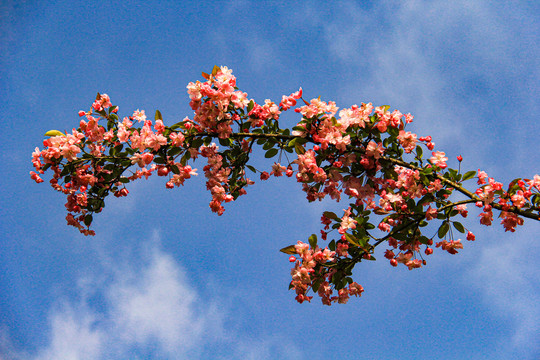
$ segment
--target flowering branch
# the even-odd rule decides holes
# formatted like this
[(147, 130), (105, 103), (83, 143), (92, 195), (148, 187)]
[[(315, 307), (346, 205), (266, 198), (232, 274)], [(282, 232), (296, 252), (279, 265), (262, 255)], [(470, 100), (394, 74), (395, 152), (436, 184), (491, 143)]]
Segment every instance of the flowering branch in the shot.
[[(319, 295), (323, 304), (346, 303), (350, 296), (360, 296), (364, 289), (352, 279), (352, 269), (363, 260), (375, 260), (374, 249), (383, 243), (389, 246), (384, 255), (394, 267), (400, 263), (411, 269), (427, 264), (420, 254), (431, 255), (435, 237), (441, 240), (434, 245), (452, 254), (463, 248), (462, 239), (454, 240), (453, 231), (465, 234), (466, 240), (475, 240), (475, 235), (454, 218), (468, 216), (467, 204), (473, 203), (484, 211), (480, 215), (480, 224), (491, 225), (495, 208), (506, 231), (512, 231), (526, 219), (540, 220), (540, 176), (513, 180), (507, 188), (480, 170), (461, 173), (461, 169), (448, 169), (446, 153), (435, 151), (431, 136), (419, 137), (405, 128), (414, 120), (412, 115), (389, 110), (389, 106), (375, 107), (370, 103), (339, 110), (335, 103), (313, 99), (308, 102), (302, 98), (302, 89), (282, 98), (279, 105), (267, 99), (262, 105), (257, 103), (236, 87), (236, 79), (227, 67), (214, 67), (211, 74), (202, 73), (206, 81), (187, 84), (194, 116), (166, 127), (158, 110), (153, 121), (148, 119), (144, 111), (138, 110), (120, 120), (117, 106), (113, 106), (107, 94), (98, 94), (89, 111), (80, 111), (81, 120), (78, 128), (67, 134), (54, 130), (47, 132), (43, 150), (36, 148), (31, 158), (36, 171), (29, 172), (38, 184), (46, 170), (52, 170), (51, 186), (67, 196), (67, 222), (86, 235), (95, 235), (90, 228), (94, 215), (101, 212), (110, 193), (120, 198), (129, 194), (126, 185), (133, 181), (156, 174), (167, 179), (165, 186), (169, 189), (182, 185), (198, 171), (191, 166), (198, 158), (205, 158), (207, 163), (203, 168), (207, 187), (211, 194), (210, 209), (220, 216), (224, 211), (224, 204), (246, 194), (246, 188), (255, 182), (248, 177), (248, 171), (265, 180), (270, 177), (295, 176), (309, 201), (321, 200), (327, 196), (339, 202), (344, 196), (349, 202), (342, 216), (326, 210), (322, 215), (321, 239), (329, 242), (321, 248), (314, 233), (306, 242), (298, 242), (282, 249), (294, 264), (290, 289), (294, 289), (297, 302), (311, 301), (310, 291)], [(257, 170), (248, 163), (255, 145), (263, 147), (267, 159), (286, 154), (287, 163), (274, 162), (270, 172)], [(282, 129), (278, 121), (282, 112), (295, 108), (302, 118), (292, 129)], [(473, 192), (466, 189), (462, 182), (477, 178), (477, 189)], [(465, 196), (466, 200), (450, 200), (455, 190)], [(430, 158), (423, 158), (424, 147), (433, 152)], [(427, 226), (431, 222), (438, 222), (436, 228)], [(300, 99), (304, 105), (296, 107)]]

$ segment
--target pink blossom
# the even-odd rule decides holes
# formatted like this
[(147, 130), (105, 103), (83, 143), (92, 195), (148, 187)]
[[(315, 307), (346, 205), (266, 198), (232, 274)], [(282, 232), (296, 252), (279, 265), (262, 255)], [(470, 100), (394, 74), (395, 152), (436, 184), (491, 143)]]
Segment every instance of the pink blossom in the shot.
[(441, 168), (442, 169), (446, 168), (447, 166), (446, 161), (449, 159), (445, 157), (445, 153), (443, 152), (437, 151), (432, 153), (433, 156), (429, 159), (432, 164)]
[(426, 209), (426, 220), (430, 220), (438, 218), (437, 217), (437, 213), (438, 215), (437, 209), (429, 207), (427, 211)]
[(343, 210), (345, 211), (344, 215), (341, 219), (340, 227), (338, 231), (340, 234), (344, 234), (347, 230), (352, 229), (356, 229), (356, 227), (357, 221), (354, 219), (350, 217), (351, 213), (351, 209), (350, 206), (347, 210)]
[(30, 171), (31, 179), (35, 181), (37, 183), (42, 183), (43, 181), (38, 174), (33, 171)]
[(272, 166), (272, 171), (270, 174), (275, 176), (278, 177), (282, 176), (284, 171), (286, 171), (286, 167), (283, 166), (278, 163), (274, 163)]
[(465, 218), (467, 217), (468, 213), (467, 209), (466, 204), (455, 205), (454, 209), (460, 212), (461, 216)]
[(146, 121), (146, 117), (145, 112), (144, 110), (139, 111), (141, 110), (138, 109), (133, 113), (132, 118), (140, 122), (142, 121)]
[(463, 243), (462, 245), (460, 238), (456, 241), (452, 240), (448, 241), (445, 240), (436, 244), (436, 247), (440, 247), (444, 250), (451, 254), (455, 254), (459, 252), (455, 249), (463, 249)]
[(477, 182), (479, 185), (486, 184), (486, 180), (488, 177), (487, 173), (478, 169), (478, 182)]
[(405, 132), (404, 130), (400, 130), (399, 134), (397, 138), (399, 140), (400, 144), (404, 149), (406, 153), (411, 153), (416, 147), (417, 139), (417, 135), (410, 132)]
[(511, 198), (513, 205), (519, 208), (523, 207), (526, 203), (526, 200), (523, 195), (524, 195), (522, 190), (518, 190)]
[(373, 141), (370, 141), (366, 149), (366, 155), (372, 157), (376, 159), (379, 159), (382, 154), (384, 153), (384, 150), (381, 142), (378, 144)]

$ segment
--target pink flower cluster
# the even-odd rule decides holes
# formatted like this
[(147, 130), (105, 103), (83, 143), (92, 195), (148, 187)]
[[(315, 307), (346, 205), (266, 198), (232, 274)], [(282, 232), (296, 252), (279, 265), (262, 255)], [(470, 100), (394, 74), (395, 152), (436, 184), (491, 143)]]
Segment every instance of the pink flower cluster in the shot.
[[(212, 200), (210, 203), (211, 210), (219, 215), (223, 214), (224, 208), (221, 204), (224, 202), (229, 202), (234, 200), (233, 196), (230, 194), (230, 190), (228, 185), (228, 181), (231, 169), (223, 166), (223, 157), (219, 154), (217, 144), (212, 144), (209, 146), (202, 146), (200, 149), (200, 155), (208, 159), (208, 164), (203, 168), (207, 181), (206, 186), (212, 195)], [(246, 184), (253, 184), (250, 180), (246, 178)], [(240, 196), (246, 193), (244, 189), (241, 189)]]
[(334, 271), (325, 271), (325, 267), (320, 265), (334, 262), (336, 253), (327, 248), (321, 249), (318, 247), (312, 250), (308, 244), (298, 241), (294, 248), (300, 259), (295, 261), (295, 266), (291, 271), (292, 279), (291, 286), (297, 294), (296, 299), (299, 303), (306, 301), (310, 302), (313, 297), (306, 295), (316, 279), (320, 282), (317, 292), (321, 299), (323, 304), (329, 305), (333, 302), (346, 303), (351, 295), (360, 296), (364, 289), (358, 284), (352, 281), (348, 286), (338, 290), (338, 296), (332, 296), (333, 290), (329, 280), (334, 275)]
[[(309, 290), (317, 292), (324, 304), (346, 303), (351, 295), (360, 296), (364, 289), (349, 277), (355, 262), (372, 259), (373, 248), (386, 241), (390, 247), (384, 254), (392, 266), (402, 264), (411, 270), (425, 265), (420, 249), (428, 256), (433, 252), (433, 236), (424, 236), (421, 229), (430, 221), (441, 221), (436, 247), (453, 254), (464, 247), (460, 240), (453, 241), (447, 234), (451, 225), (471, 242), (476, 237), (458, 222), (449, 219), (454, 216), (468, 217), (467, 203), (475, 203), (482, 211), (479, 222), (489, 226), (493, 221), (493, 208), (501, 210), (500, 219), (506, 231), (512, 231), (524, 221), (518, 214), (527, 217), (536, 217), (540, 196), (540, 176), (512, 181), (507, 190), (483, 171), (465, 173), (449, 168), (445, 152), (435, 151), (431, 136), (420, 137), (405, 129), (414, 117), (386, 106), (374, 107), (370, 102), (339, 110), (335, 102), (313, 99), (308, 102), (302, 98), (302, 89), (282, 98), (278, 105), (267, 98), (263, 104), (257, 104), (236, 87), (236, 79), (229, 68), (215, 66), (211, 74), (202, 73), (206, 81), (189, 82), (187, 88), (194, 117), (166, 127), (158, 111), (154, 120), (148, 119), (144, 110), (137, 109), (131, 116), (120, 119), (107, 94), (99, 94), (88, 111), (79, 111), (79, 128), (65, 134), (58, 131), (47, 132), (52, 136), (43, 142), (44, 150), (36, 148), (32, 155), (33, 170), (29, 176), (38, 183), (43, 182), (40, 175), (50, 168), (52, 172), (51, 186), (66, 195), (67, 222), (86, 235), (95, 234), (89, 229), (94, 213), (102, 212), (105, 196), (125, 197), (129, 194), (124, 184), (154, 174), (167, 178), (166, 188), (178, 187), (198, 172), (187, 163), (203, 156), (207, 162), (203, 169), (211, 196), (210, 209), (220, 216), (224, 211), (223, 205), (246, 193), (245, 187), (254, 183), (246, 176), (245, 169), (260, 173), (261, 181), (273, 177), (294, 176), (293, 165), (297, 166), (296, 177), (309, 201), (321, 200), (327, 196), (339, 202), (344, 194), (352, 200), (341, 217), (326, 211), (321, 220), (325, 229), (320, 231), (324, 241), (334, 229), (340, 238), (331, 241), (323, 250), (310, 239), (311, 245), (299, 242), (288, 250), (294, 263), (291, 285), (299, 302), (310, 301)], [(262, 145), (268, 158), (280, 155), (268, 171), (260, 171), (247, 164), (254, 144)], [(303, 118), (292, 130), (280, 129), (278, 121), (282, 113), (297, 105), (299, 98), (305, 104), (295, 109)], [(473, 178), (476, 173), (480, 187), (472, 194), (461, 186), (462, 181)], [(456, 188), (469, 199), (453, 202), (451, 195)], [(422, 158), (422, 145), (432, 152), (427, 160)], [(382, 216), (372, 224), (370, 214)], [(218, 137), (223, 151), (211, 140)], [(383, 232), (378, 239), (371, 230)], [(298, 155), (289, 161), (287, 152)], [(282, 162), (283, 153), (289, 163)], [(457, 156), (460, 167), (463, 158)]]
[(524, 223), (523, 218), (519, 217), (516, 213), (509, 211), (512, 206), (518, 209), (523, 208), (530, 200), (535, 190), (537, 194), (540, 189), (540, 175), (536, 175), (531, 179), (520, 179), (510, 184), (508, 192), (503, 190), (503, 184), (488, 176), (485, 172), (478, 169), (478, 185), (483, 185), (474, 192), (479, 200), (476, 204), (477, 207), (483, 208), (483, 212), (480, 215), (480, 223), (488, 226), (492, 224), (493, 218), (493, 208), (492, 204), (496, 203), (502, 206), (502, 210), (500, 214), (501, 222), (506, 231), (514, 232), (516, 227)]

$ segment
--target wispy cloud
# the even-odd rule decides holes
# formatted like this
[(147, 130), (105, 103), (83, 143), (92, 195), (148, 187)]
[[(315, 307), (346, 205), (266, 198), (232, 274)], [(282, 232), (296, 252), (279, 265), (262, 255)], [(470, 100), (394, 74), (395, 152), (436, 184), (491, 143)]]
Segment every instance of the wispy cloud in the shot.
[[(159, 246), (159, 237), (155, 236), (145, 247), (145, 255), (141, 258), (131, 255), (124, 259), (107, 260), (102, 274), (79, 279), (78, 299), (60, 299), (50, 311), (47, 343), (32, 356), (18, 352), (10, 341), (7, 329), (0, 331), (0, 354), (15, 359), (27, 359), (42, 360), (63, 359), (82, 360), (140, 358), (153, 357), (175, 359), (191, 359), (211, 353), (213, 357), (252, 359), (273, 359), (272, 354), (280, 354), (280, 358), (295, 359), (300, 357), (298, 349), (292, 344), (282, 347), (287, 341), (278, 337), (270, 338), (265, 335), (253, 337), (240, 334), (237, 329), (227, 329), (224, 325), (226, 319), (231, 317), (226, 307), (217, 303), (218, 299), (203, 298), (197, 289), (190, 284), (185, 270)], [(213, 353), (211, 349), (222, 349)]]
[(471, 283), (482, 292), (485, 305), (498, 317), (503, 319), (512, 325), (508, 328), (508, 337), (501, 341), (500, 350), (521, 358), (532, 358), (540, 353), (540, 346), (537, 340), (540, 329), (540, 310), (537, 305), (540, 301), (540, 295), (537, 281), (540, 275), (535, 256), (540, 251), (540, 247), (536, 243), (539, 226), (532, 225), (521, 230), (519, 238), (511, 239), (511, 243), (506, 242), (493, 245), (484, 246), (475, 266), (467, 274)]
[[(186, 354), (196, 352), (198, 344), (211, 342), (220, 336), (220, 314), (215, 315), (215, 307), (207, 301), (201, 301), (196, 291), (188, 283), (185, 272), (173, 258), (158, 247), (153, 245), (150, 249), (150, 255), (142, 261), (147, 263), (139, 269), (129, 265), (117, 265), (106, 270), (110, 273), (112, 279), (108, 284), (97, 278), (85, 278), (78, 295), (83, 299), (77, 302), (66, 300), (56, 305), (50, 316), (50, 341), (47, 347), (39, 352), (35, 359), (98, 359), (123, 358), (145, 347), (169, 358), (184, 358)], [(95, 302), (90, 298), (103, 295), (103, 311), (95, 310)], [(202, 337), (205, 332), (212, 332), (206, 339)], [(92, 286), (98, 286), (92, 290), (87, 290)], [(132, 259), (137, 264), (140, 260)]]
[[(466, 139), (475, 136), (484, 143), (495, 142), (496, 137), (486, 137), (486, 126), (490, 126), (494, 116), (501, 120), (515, 111), (515, 106), (533, 106), (534, 100), (530, 95), (538, 92), (538, 86), (531, 83), (537, 76), (538, 71), (531, 59), (538, 58), (530, 55), (535, 32), (525, 9), (517, 4), (509, 5), (511, 11), (504, 5), (487, 1), (430, 1), (412, 0), (404, 2), (380, 2), (368, 8), (355, 2), (346, 2), (335, 8), (333, 16), (324, 24), (325, 37), (328, 49), (351, 75), (350, 80), (342, 86), (342, 98), (351, 103), (362, 101), (387, 102), (405, 112), (412, 112), (416, 117), (417, 128), (421, 127), (423, 135), (432, 135), (439, 145), (467, 148), (472, 146), (472, 142), (455, 142), (456, 138)], [(519, 137), (520, 127), (508, 126), (507, 122), (499, 121), (497, 125), (506, 128), (506, 138)], [(517, 79), (521, 79), (523, 86), (516, 87)], [(514, 22), (523, 24), (523, 28), (515, 26)], [(471, 150), (473, 158), (478, 153)], [(519, 58), (519, 52), (527, 55)], [(479, 154), (474, 161), (485, 155)]]
[[(336, 11), (335, 16), (324, 26), (328, 50), (347, 68), (357, 69), (357, 75), (341, 89), (345, 98), (353, 103), (366, 94), (382, 101), (386, 101), (406, 112), (411, 111), (417, 117), (416, 126), (421, 135), (432, 135), (443, 149), (450, 147), (455, 151), (469, 150), (468, 163), (484, 167), (491, 163), (490, 175), (508, 176), (508, 172), (530, 172), (536, 155), (530, 152), (530, 142), (524, 139), (531, 135), (522, 129), (538, 127), (524, 121), (522, 126), (512, 126), (505, 120), (514, 113), (516, 104), (521, 104), (526, 108), (538, 106), (531, 103), (537, 98), (538, 86), (531, 83), (531, 79), (538, 79), (538, 66), (533, 65), (538, 57), (531, 56), (531, 39), (539, 37), (537, 27), (533, 26), (524, 6), (515, 3), (506, 5), (487, 1), (430, 1), (413, 0), (401, 3), (380, 2), (372, 9), (365, 9), (356, 2), (343, 3)], [(486, 241), (476, 246), (482, 246), (480, 258), (475, 260), (476, 266), (463, 274), (483, 296), (484, 306), (496, 316), (507, 320), (511, 327), (504, 334), (510, 338), (500, 338), (501, 350), (511, 354), (519, 353), (521, 358), (532, 357), (540, 352), (536, 339), (540, 330), (539, 291), (536, 285), (539, 271), (537, 263), (530, 255), (538, 252), (536, 224), (526, 224), (517, 237), (495, 232), (497, 237), (511, 238), (511, 243), (490, 245), (488, 239), (490, 232), (484, 228), (478, 231)], [(513, 160), (505, 167), (492, 159), (498, 153)], [(523, 87), (516, 87), (516, 78), (523, 78)], [(494, 122), (499, 130), (488, 131)], [(482, 151), (478, 151), (479, 143), (485, 144)], [(500, 143), (504, 142), (505, 150), (501, 152)], [(371, 98), (359, 101), (378, 101)], [(527, 54), (519, 59), (518, 53)]]

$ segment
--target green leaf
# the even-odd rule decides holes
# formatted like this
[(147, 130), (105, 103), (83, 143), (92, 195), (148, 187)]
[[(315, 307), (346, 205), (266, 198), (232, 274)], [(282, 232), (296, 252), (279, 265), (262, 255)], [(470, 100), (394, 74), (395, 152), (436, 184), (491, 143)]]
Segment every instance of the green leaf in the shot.
[(335, 240), (333, 240), (329, 243), (328, 247), (331, 251), (335, 251), (336, 249), (336, 244)]
[(275, 144), (275, 142), (270, 140), (266, 141), (263, 146), (263, 150), (268, 150), (272, 148)]
[(463, 225), (459, 222), (455, 222), (457, 221), (453, 222), (453, 225), (456, 230), (462, 233), (465, 233), (465, 230)]
[(317, 236), (314, 234), (312, 234), (308, 239), (309, 243), (313, 250), (314, 249), (317, 247)]
[(230, 144), (230, 140), (229, 138), (225, 139), (223, 139), (219, 138), (218, 140), (220, 144), (221, 145), (225, 147), (228, 147)]
[(361, 245), (357, 242), (357, 239), (350, 234), (348, 233), (344, 233), (345, 237), (348, 242), (358, 247)]
[(168, 152), (168, 156), (174, 157), (175, 156), (181, 153), (183, 149), (179, 147), (172, 147)]
[(389, 135), (393, 137), (397, 137), (399, 134), (399, 129), (392, 127), (388, 127), (387, 131)]
[(335, 212), (326, 211), (322, 213), (326, 218), (338, 221), (342, 220), (334, 213)]
[(316, 293), (317, 291), (324, 279), (323, 277), (320, 277), (314, 281), (312, 285), (312, 291)]
[(254, 102), (255, 101), (251, 100), (250, 101), (247, 108), (248, 113), (251, 112), (251, 111), (254, 107)]
[(365, 229), (369, 230), (374, 229), (375, 229), (375, 225), (372, 224), (372, 223), (368, 223), (365, 225)]
[(297, 143), (295, 143), (295, 150), (298, 155), (302, 155), (303, 154), (306, 152), (305, 148), (301, 145)]
[(280, 248), (280, 252), (282, 252), (286, 254), (292, 255), (297, 254), (296, 250), (295, 245), (291, 245), (281, 249)]
[(450, 227), (448, 222), (444, 222), (440, 227), (438, 231), (438, 236), (440, 239), (444, 238), (444, 237), (448, 231)]
[(163, 120), (161, 112), (158, 110), (156, 110), (155, 115), (155, 120)]
[(199, 148), (204, 142), (202, 138), (197, 138), (193, 139), (193, 140), (191, 144), (191, 147), (195, 148)]
[(423, 151), (421, 146), (419, 144), (416, 148), (417, 158), (420, 159), (421, 159), (423, 155)]
[(84, 223), (86, 226), (90, 226), (92, 222), (93, 218), (91, 214), (89, 214), (84, 217)]
[(43, 135), (51, 137), (60, 136), (66, 136), (65, 134), (60, 131), (56, 130), (49, 130)]
[(246, 165), (246, 167), (250, 170), (255, 173), (257, 172), (255, 168), (254, 167), (250, 165)]
[(187, 162), (190, 158), (191, 155), (189, 151), (186, 151), (186, 152), (182, 157), (180, 161), (180, 163), (183, 165), (181, 166), (185, 166)]
[(271, 158), (278, 154), (278, 149), (273, 148), (269, 150), (265, 153), (265, 158)]
[(462, 181), (464, 181), (472, 178), (476, 175), (476, 171), (470, 171), (466, 172), (463, 176)]

